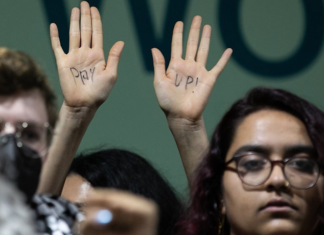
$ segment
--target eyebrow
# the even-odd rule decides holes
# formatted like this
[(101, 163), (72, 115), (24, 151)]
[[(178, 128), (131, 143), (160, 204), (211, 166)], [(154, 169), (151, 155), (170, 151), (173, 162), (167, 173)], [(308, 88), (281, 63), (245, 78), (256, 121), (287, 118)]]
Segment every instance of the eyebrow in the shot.
[(306, 153), (310, 155), (311, 157), (315, 157), (317, 155), (317, 151), (316, 151), (315, 147), (308, 145), (295, 145), (297, 146), (292, 146), (285, 149), (285, 155), (288, 157), (295, 154), (300, 153)]
[(265, 155), (270, 153), (271, 152), (269, 147), (258, 145), (245, 145), (236, 150), (234, 154), (232, 155), (235, 157), (239, 155), (243, 152), (254, 152), (258, 153), (265, 154)]
[[(284, 148), (284, 157), (286, 157), (299, 153), (306, 153), (313, 157), (317, 155), (317, 151), (316, 150), (313, 146), (309, 145), (294, 145), (292, 146), (291, 146)], [(251, 152), (260, 153), (266, 155), (270, 154), (271, 150), (271, 148), (266, 146), (258, 145), (244, 145), (234, 152), (233, 157), (237, 157), (238, 156), (243, 152)]]

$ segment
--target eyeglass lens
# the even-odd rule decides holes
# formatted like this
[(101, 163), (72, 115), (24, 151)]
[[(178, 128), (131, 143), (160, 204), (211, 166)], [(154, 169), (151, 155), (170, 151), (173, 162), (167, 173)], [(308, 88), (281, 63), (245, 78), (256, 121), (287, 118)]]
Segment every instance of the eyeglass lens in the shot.
[[(37, 152), (42, 155), (42, 154), (48, 147), (49, 136), (51, 135), (50, 130), (50, 129), (47, 124), (43, 125), (39, 125), (34, 123), (29, 123), (25, 122), (12, 124), (7, 122), (1, 121), (0, 122), (0, 135), (10, 134), (11, 133), (15, 133), (21, 144), (25, 145), (29, 147)], [(12, 128), (12, 132), (7, 133), (6, 129), (10, 126), (11, 126), (10, 131)], [(17, 146), (20, 147), (22, 146)]]
[[(296, 188), (307, 188), (311, 187), (316, 183), (319, 173), (319, 169), (318, 165), (314, 160), (310, 158), (300, 157), (296, 157), (290, 159), (284, 163), (283, 171), (286, 178), (289, 181), (290, 185)], [(262, 156), (255, 154), (250, 154), (241, 157), (237, 163), (237, 171), (239, 175), (243, 182), (254, 187), (263, 183), (268, 179), (271, 174), (273, 166), (270, 160)]]

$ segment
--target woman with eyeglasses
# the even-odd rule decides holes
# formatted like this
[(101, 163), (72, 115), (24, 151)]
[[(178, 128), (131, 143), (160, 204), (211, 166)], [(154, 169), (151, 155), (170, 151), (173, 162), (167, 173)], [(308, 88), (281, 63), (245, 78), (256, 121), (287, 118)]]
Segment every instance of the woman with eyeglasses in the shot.
[[(291, 235), (315, 235), (324, 234), (323, 220), (324, 210), (324, 183), (323, 174), (324, 152), (324, 114), (318, 108), (306, 101), (286, 91), (270, 88), (255, 88), (244, 97), (236, 102), (223, 117), (213, 134), (209, 145), (206, 135), (202, 114), (216, 80), (230, 57), (231, 50), (227, 49), (215, 67), (210, 71), (205, 70), (210, 38), (210, 26), (204, 26), (199, 47), (198, 46), (201, 19), (198, 15), (193, 20), (189, 34), (185, 59), (182, 59), (182, 40), (183, 24), (179, 22), (175, 25), (173, 34), (170, 63), (166, 71), (164, 57), (157, 48), (152, 51), (155, 71), (154, 86), (160, 106), (166, 115), (169, 125), (177, 144), (191, 187), (191, 200), (187, 212), (179, 223), (181, 235), (214, 235), (218, 234), (233, 235), (266, 235), (270, 234)], [(208, 146), (207, 153), (204, 154), (204, 147)]]
[(182, 234), (292, 234), (296, 235), (309, 234), (322, 234), (323, 230), (323, 185), (324, 129), (324, 114), (313, 105), (292, 94), (282, 90), (267, 88), (255, 88), (244, 98), (235, 103), (225, 115), (217, 127), (213, 135), (208, 152), (199, 168), (197, 176), (192, 191), (192, 199), (186, 219), (182, 221), (183, 230)]

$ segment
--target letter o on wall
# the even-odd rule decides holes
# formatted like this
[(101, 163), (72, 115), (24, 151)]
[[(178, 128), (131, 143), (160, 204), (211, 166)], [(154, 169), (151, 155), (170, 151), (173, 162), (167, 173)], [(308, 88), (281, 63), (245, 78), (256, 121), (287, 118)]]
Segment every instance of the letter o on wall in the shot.
[(232, 58), (234, 59), (242, 66), (246, 69), (254, 73), (273, 79), (282, 77), (292, 75), (304, 69), (312, 63), (319, 53), (323, 42), (324, 31), (323, 2), (322, 0), (304, 0), (302, 1), (305, 13), (305, 33), (298, 49), (290, 56), (286, 59), (279, 61), (268, 61), (259, 57), (250, 51), (243, 39), (239, 24), (239, 10), (242, 0), (220, 0), (219, 5), (219, 19), (221, 35), (226, 47), (233, 48), (234, 52)]

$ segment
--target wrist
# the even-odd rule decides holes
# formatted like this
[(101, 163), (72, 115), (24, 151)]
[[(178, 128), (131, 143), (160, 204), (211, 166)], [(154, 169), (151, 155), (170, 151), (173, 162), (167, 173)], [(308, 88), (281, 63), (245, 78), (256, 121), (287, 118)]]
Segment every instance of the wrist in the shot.
[(98, 109), (98, 107), (86, 107), (88, 106), (75, 107), (67, 105), (64, 101), (61, 108), (61, 112), (63, 112), (66, 118), (84, 119), (85, 118), (94, 115)]
[(55, 129), (76, 129), (84, 127), (87, 127), (93, 118), (98, 108), (80, 107), (74, 107), (68, 106), (64, 101), (63, 103), (60, 112), (59, 116), (59, 120), (57, 124)]
[(182, 117), (176, 116), (167, 116), (167, 120), (169, 127), (171, 130), (175, 129), (179, 130), (177, 129), (192, 131), (198, 131), (205, 128), (203, 117), (201, 116), (195, 119), (190, 119)]

